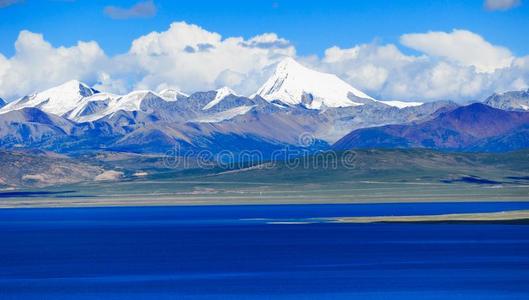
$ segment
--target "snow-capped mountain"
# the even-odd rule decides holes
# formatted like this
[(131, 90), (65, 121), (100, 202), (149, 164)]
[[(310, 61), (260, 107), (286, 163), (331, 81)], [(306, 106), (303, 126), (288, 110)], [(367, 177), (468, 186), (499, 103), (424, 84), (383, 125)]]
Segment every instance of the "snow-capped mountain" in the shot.
[(77, 122), (89, 122), (101, 119), (107, 116), (110, 116), (120, 111), (130, 112), (139, 111), (150, 113), (158, 109), (162, 114), (165, 106), (175, 105), (181, 97), (169, 98), (164, 97), (152, 91), (146, 90), (134, 91), (125, 95), (116, 95), (108, 93), (100, 93), (84, 98), (79, 102), (78, 107), (69, 113), (66, 117)]
[(144, 104), (149, 101), (168, 102), (176, 101), (173, 99), (167, 99), (149, 90), (138, 90), (125, 95), (116, 95), (108, 93), (98, 93), (84, 98), (78, 102), (78, 107), (66, 116), (70, 119), (79, 122), (83, 122), (94, 121), (115, 113), (119, 111), (145, 111), (149, 108)]
[(203, 149), (213, 150), (280, 149), (286, 145), (299, 146), (299, 135), (309, 133), (315, 137), (318, 146), (333, 143), (352, 130), (373, 126), (404, 123), (432, 118), (433, 114), (441, 109), (451, 110), (454, 103), (418, 103), (376, 100), (356, 89), (334, 75), (318, 72), (305, 67), (288, 57), (278, 64), (274, 73), (253, 97), (243, 97), (227, 87), (205, 92), (197, 92), (187, 95), (175, 89), (167, 89), (157, 92), (147, 90), (135, 91), (122, 95), (97, 91), (78, 81), (70, 81), (59, 86), (17, 100), (0, 109), (0, 147), (43, 147), (59, 151), (97, 150), (102, 148), (123, 151), (164, 152), (179, 143), (192, 150)]
[(521, 91), (513, 91), (502, 93), (497, 93), (487, 98), (484, 103), (488, 105), (499, 109), (515, 111), (529, 111), (529, 89)]
[(184, 93), (179, 90), (175, 89), (163, 89), (165, 90), (161, 90), (158, 94), (159, 95), (164, 99), (168, 101), (175, 101), (180, 99), (184, 99), (190, 96)]
[(0, 114), (31, 107), (40, 109), (45, 112), (65, 117), (76, 122), (85, 122), (97, 120), (121, 110), (126, 111), (138, 111), (146, 108), (141, 105), (147, 101), (159, 101), (172, 102), (181, 99), (185, 99), (189, 96), (175, 89), (167, 89), (163, 90), (159, 93), (147, 90), (142, 90), (134, 91), (125, 95), (118, 95), (104, 92), (100, 92), (77, 80), (72, 80), (63, 84), (35, 94), (23, 97), (4, 106), (0, 105)]
[[(422, 105), (418, 102), (384, 101), (376, 100), (356, 89), (334, 75), (315, 71), (303, 66), (291, 58), (286, 58), (277, 65), (274, 73), (251, 99), (239, 95), (227, 86), (214, 91), (194, 93), (193, 97), (175, 89), (165, 89), (157, 93), (149, 90), (135, 91), (125, 95), (119, 95), (98, 91), (76, 80), (72, 80), (53, 88), (24, 97), (0, 107), (0, 114), (27, 107), (39, 108), (45, 112), (65, 117), (76, 122), (91, 122), (113, 114), (119, 111), (145, 111), (150, 108), (145, 103), (157, 103), (150, 109), (170, 108), (173, 112), (177, 111), (185, 113), (194, 112), (189, 115), (181, 115), (181, 119), (196, 120), (212, 119), (207, 115), (221, 113), (228, 110), (240, 112), (249, 112), (246, 108), (254, 106), (256, 97), (263, 99), (273, 104), (292, 108), (296, 106), (313, 109), (346, 108), (379, 103), (393, 107), (402, 108)], [(168, 102), (178, 102), (182, 100), (176, 105)]]
[(79, 106), (79, 102), (85, 98), (98, 93), (98, 91), (77, 80), (72, 80), (63, 84), (35, 94), (23, 97), (6, 105), (0, 109), (0, 113), (3, 113), (28, 107), (38, 108), (46, 112), (61, 116), (66, 114)]
[(346, 107), (363, 105), (363, 103), (354, 101), (355, 98), (374, 100), (373, 98), (353, 87), (333, 74), (319, 72), (308, 68), (302, 65), (291, 58), (284, 58), (277, 66), (274, 73), (264, 84), (256, 94), (269, 101), (279, 101), (289, 106), (296, 105), (301, 105), (311, 109), (319, 109), (325, 107)]
[(214, 92), (216, 92), (215, 97), (213, 100), (203, 107), (203, 110), (207, 110), (213, 107), (218, 104), (225, 98), (228, 96), (232, 95), (234, 96), (238, 96), (235, 91), (228, 87), (225, 87), (218, 89)]
[(376, 101), (383, 104), (401, 109), (409, 107), (415, 107), (423, 105), (425, 103), (420, 102), (400, 101), (396, 100), (384, 101), (378, 100), (374, 100)]
[(237, 116), (246, 114), (247, 113), (255, 107), (256, 106), (241, 106), (237, 107), (220, 112), (210, 115), (204, 116), (193, 121), (201, 123), (216, 123), (232, 119)]

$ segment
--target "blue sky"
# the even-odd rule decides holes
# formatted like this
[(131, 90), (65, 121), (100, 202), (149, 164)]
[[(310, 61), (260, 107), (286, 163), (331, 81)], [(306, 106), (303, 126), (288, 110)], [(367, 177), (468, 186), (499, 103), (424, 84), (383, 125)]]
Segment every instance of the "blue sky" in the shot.
[[(474, 100), (495, 92), (529, 87), (529, 4), (519, 0), (415, 1), (408, 0), (324, 1), (278, 0), (247, 1), (83, 0), (0, 0), (0, 97), (10, 99), (72, 79), (82, 80), (101, 89), (121, 93), (140, 88), (158, 89), (164, 87), (173, 87), (189, 92), (216, 88), (228, 85), (243, 93), (253, 93), (267, 75), (266, 71), (283, 56), (292, 56), (309, 67), (336, 74), (352, 85), (377, 98), (407, 100)], [(196, 51), (192, 54), (185, 49), (198, 49), (207, 43), (210, 51)]]
[(156, 0), (157, 13), (154, 18), (119, 20), (111, 19), (103, 13), (104, 7), (111, 5), (129, 7), (135, 4), (137, 0), (126, 1), (76, 0), (26, 0), (21, 3), (0, 9), (0, 52), (7, 56), (14, 54), (13, 44), (19, 32), (24, 29), (41, 33), (54, 45), (73, 45), (79, 40), (96, 40), (109, 55), (127, 51), (133, 39), (148, 32), (165, 30), (172, 21), (181, 21), (196, 24), (226, 36), (238, 36), (249, 37), (266, 32), (274, 32), (292, 42), (300, 54), (321, 54), (324, 49), (335, 45), (346, 47), (375, 40), (383, 42), (396, 43), (401, 34), (413, 32), (438, 31), (448, 31), (455, 28), (466, 29), (484, 36), (490, 42), (508, 47), (517, 55), (529, 54), (529, 5), (523, 5), (507, 11), (489, 11), (484, 9), (483, 0), (450, 1), (370, 0), (332, 1), (270, 0), (258, 1), (170, 1)]

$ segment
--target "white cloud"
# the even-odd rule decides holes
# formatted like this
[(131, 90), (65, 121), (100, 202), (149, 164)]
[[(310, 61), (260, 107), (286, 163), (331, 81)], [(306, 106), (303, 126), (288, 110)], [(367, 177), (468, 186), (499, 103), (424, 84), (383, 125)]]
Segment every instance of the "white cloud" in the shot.
[(114, 6), (106, 6), (104, 9), (104, 13), (110, 17), (114, 19), (120, 19), (143, 18), (147, 18), (154, 17), (157, 12), (157, 8), (152, 0), (148, 0), (146, 1), (142, 1), (137, 3), (131, 7), (127, 8), (120, 7)]
[(42, 35), (33, 33), (28, 31), (21, 31), (15, 43), (15, 48), (16, 52), (14, 56), (8, 59), (0, 55), (0, 94), (8, 98), (19, 96), (39, 90), (73, 79), (78, 79), (88, 81), (94, 81), (97, 77), (98, 69), (105, 65), (106, 57), (103, 51), (96, 42), (78, 42), (77, 45), (70, 47), (61, 47), (55, 48), (51, 44), (44, 40)]
[[(468, 58), (472, 61), (463, 61), (463, 57), (453, 54), (448, 57), (452, 50), (444, 48), (447, 54), (443, 55), (433, 52), (438, 50), (424, 49), (424, 54), (416, 55), (405, 55), (394, 45), (362, 44), (351, 48), (345, 49), (334, 47), (327, 49), (324, 56), (321, 60), (315, 59), (306, 60), (309, 64), (318, 69), (336, 74), (354, 86), (373, 96), (383, 99), (418, 100), (425, 101), (443, 99), (460, 100), (479, 100), (497, 91), (502, 91), (527, 88), (529, 81), (529, 56), (525, 58), (517, 58), (509, 56), (509, 63), (502, 67), (484, 72), (475, 66), (479, 61)], [(499, 57), (486, 53), (484, 57)], [(491, 44), (483, 40), (482, 46)], [(480, 50), (486, 52), (487, 45)], [(494, 49), (501, 48), (491, 45)]]
[[(132, 46), (126, 58), (136, 64), (135, 68), (144, 74), (134, 87), (141, 88), (151, 87), (162, 82), (172, 85), (178, 86), (187, 91), (205, 90), (216, 88), (219, 82), (226, 83), (243, 88), (241, 92), (245, 93), (254, 87), (246, 87), (243, 83), (245, 76), (240, 76), (263, 68), (277, 61), (283, 56), (295, 56), (295, 49), (288, 41), (279, 38), (274, 34), (265, 34), (246, 40), (241, 37), (231, 37), (224, 39), (217, 33), (207, 31), (198, 26), (182, 22), (171, 24), (170, 28), (163, 32), (152, 32), (133, 41)], [(240, 74), (235, 76), (225, 77), (229, 74)]]
[(480, 72), (492, 72), (497, 69), (510, 66), (514, 58), (508, 49), (500, 46), (493, 45), (485, 40), (479, 35), (469, 31), (463, 30), (454, 30), (450, 33), (444, 32), (436, 32), (405, 34), (401, 36), (400, 41), (404, 45), (416, 50), (420, 51), (431, 56), (440, 57), (452, 60), (466, 66), (474, 66)]
[[(215, 89), (227, 85), (239, 93), (249, 95), (255, 92), (273, 70), (273, 64), (286, 56), (296, 56), (296, 51), (292, 44), (273, 33), (267, 33), (250, 38), (234, 37), (225, 37), (195, 25), (180, 22), (171, 24), (167, 31), (149, 33), (134, 40), (126, 53), (110, 57), (106, 55), (96, 42), (80, 42), (70, 47), (54, 47), (39, 34), (22, 31), (15, 43), (15, 54), (11, 57), (0, 56), (0, 97), (9, 100), (36, 91), (51, 87), (72, 79), (84, 81), (100, 90), (122, 94), (134, 89), (146, 89), (177, 88), (188, 93)], [(397, 45), (361, 44), (347, 49), (336, 47), (329, 47), (322, 58), (316, 56), (296, 57), (314, 68), (335, 74), (356, 87), (379, 99), (414, 100), (424, 101), (441, 99), (468, 100), (482, 99), (492, 92), (527, 88), (529, 83), (529, 57), (514, 57), (507, 49), (491, 44), (476, 34), (461, 30), (448, 33), (432, 33), (403, 35), (402, 42), (423, 53), (415, 55), (404, 54)], [(479, 53), (468, 55), (459, 51), (479, 48)], [(442, 37), (436, 41), (433, 37)]]
[(388, 80), (389, 76), (394, 74), (406, 66), (421, 59), (416, 57), (407, 56), (400, 52), (395, 45), (385, 45), (381, 46), (372, 44), (364, 44), (347, 49), (343, 49), (336, 47), (332, 47), (326, 50), (321, 63), (321, 68), (327, 72), (334, 73), (345, 79), (357, 87), (371, 92), (378, 91), (384, 88)]
[(490, 11), (499, 10), (508, 10), (521, 4), (521, 0), (485, 0), (484, 5), (487, 10), (492, 10)]
[(172, 23), (167, 31), (150, 33), (134, 40), (128, 52), (114, 57), (107, 57), (96, 42), (80, 42), (74, 47), (54, 47), (40, 35), (26, 31), (21, 32), (15, 44), (16, 54), (9, 59), (0, 54), (0, 95), (9, 99), (56, 85), (71, 79), (83, 80), (101, 90), (119, 93), (133, 89), (155, 89), (160, 86), (176, 87), (188, 92), (214, 89), (222, 85), (230, 85), (242, 93), (253, 93), (261, 82), (255, 82), (264, 68), (276, 62), (285, 56), (295, 56), (295, 49), (287, 40), (279, 38), (274, 34), (264, 34), (248, 39), (240, 37), (230, 37), (223, 39), (221, 35), (184, 22)]

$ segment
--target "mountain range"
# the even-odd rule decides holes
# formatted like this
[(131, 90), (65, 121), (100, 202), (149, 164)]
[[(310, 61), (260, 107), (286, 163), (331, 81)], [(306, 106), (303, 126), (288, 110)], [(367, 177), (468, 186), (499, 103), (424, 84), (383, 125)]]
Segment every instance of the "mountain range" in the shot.
[(333, 145), (334, 149), (369, 148), (428, 148), (461, 151), (508, 151), (529, 148), (529, 113), (525, 112), (501, 110), (481, 103), (475, 103), (470, 105), (457, 108), (451, 111), (445, 112), (430, 120), (411, 124), (395, 125), (389, 125), (355, 130), (341, 139)]
[[(527, 146), (524, 126), (528, 123), (529, 91), (492, 95), (482, 104), (461, 107), (453, 101), (440, 101), (424, 103), (396, 101), (380, 101), (360, 91), (334, 75), (311, 70), (290, 57), (277, 64), (275, 72), (253, 96), (241, 96), (226, 86), (217, 90), (187, 94), (175, 89), (158, 91), (142, 90), (120, 95), (99, 91), (76, 80), (6, 103), (0, 99), (0, 147), (4, 149), (21, 148), (33, 148), (69, 153), (97, 150), (164, 153), (178, 144), (180, 149), (196, 153), (205, 149), (215, 154), (225, 150), (237, 152), (245, 150), (258, 150), (268, 153), (287, 147), (311, 149), (339, 149), (371, 147), (420, 147), (463, 150), (496, 151), (512, 150)], [(299, 138), (308, 135), (314, 138), (309, 143)]]
[(511, 91), (499, 94), (495, 94), (487, 98), (483, 103), (496, 108), (501, 109), (512, 111), (529, 111), (529, 89), (521, 91)]

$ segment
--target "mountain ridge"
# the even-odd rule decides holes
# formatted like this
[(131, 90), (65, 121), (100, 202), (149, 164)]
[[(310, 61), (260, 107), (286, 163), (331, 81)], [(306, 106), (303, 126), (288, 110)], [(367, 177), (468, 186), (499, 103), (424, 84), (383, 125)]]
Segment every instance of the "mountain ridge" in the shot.
[(286, 58), (277, 64), (274, 74), (260, 87), (256, 94), (269, 101), (277, 100), (287, 105), (302, 105), (311, 109), (319, 109), (323, 107), (338, 107), (357, 106), (363, 104), (350, 100), (356, 98), (374, 100), (373, 98), (351, 86), (333, 74), (319, 72), (308, 68), (300, 64), (291, 58)]
[[(178, 144), (183, 148), (196, 152), (200, 150), (247, 150), (276, 149), (280, 147), (307, 147), (312, 150), (328, 148), (348, 134), (363, 129), (362, 133), (364, 140), (361, 145), (375, 147), (379, 146), (396, 147), (425, 146), (415, 141), (410, 142), (387, 128), (407, 128), (413, 124), (429, 122), (457, 110), (458, 105), (450, 101), (439, 101), (426, 103), (377, 100), (357, 90), (334, 75), (311, 70), (292, 59), (285, 59), (276, 66), (276, 71), (253, 97), (242, 96), (227, 87), (205, 92), (197, 92), (187, 95), (176, 89), (165, 89), (159, 92), (148, 90), (137, 90), (124, 95), (118, 95), (96, 90), (75, 79), (53, 88), (21, 98), (0, 108), (0, 144), (3, 148), (24, 147), (42, 147), (64, 152), (104, 149), (118, 149), (127, 151), (166, 152)], [(503, 132), (511, 137), (507, 139), (497, 136), (481, 136), (482, 148), (490, 147), (495, 140), (508, 150), (508, 142), (515, 139), (520, 148), (524, 143), (525, 132), (521, 128), (519, 132)], [(477, 120), (461, 115), (461, 122), (435, 127), (440, 133), (449, 134), (444, 126), (455, 132), (471, 130), (467, 125)], [(300, 143), (300, 136), (311, 136), (315, 144), (307, 145)], [(498, 117), (490, 121), (486, 119), (480, 123), (484, 128), (494, 123), (499, 129), (502, 124), (495, 123)], [(480, 128), (474, 126), (468, 136), (479, 134)], [(332, 92), (328, 96), (324, 94), (329, 88)], [(390, 126), (382, 131), (379, 126)], [(465, 143), (464, 148), (473, 146)], [(377, 139), (372, 139), (374, 133)]]
[(46, 112), (62, 116), (66, 114), (77, 107), (79, 101), (84, 98), (98, 93), (100, 92), (77, 80), (70, 80), (58, 86), (47, 89), (46, 90), (22, 97), (14, 101), (9, 103), (0, 109), (0, 113), (30, 107), (34, 107), (39, 108)]
[[(529, 126), (529, 112), (523, 112), (507, 111), (491, 107), (482, 103), (475, 103), (446, 112), (443, 112), (431, 120), (409, 124), (389, 125), (355, 130), (336, 142), (332, 147), (337, 150), (361, 148), (425, 148), (470, 151), (511, 151), (529, 147), (529, 135), (526, 130)], [(514, 135), (518, 140), (517, 144), (504, 141), (503, 147), (495, 149), (491, 147), (490, 140), (505, 138), (510, 135)]]
[(485, 99), (484, 103), (490, 106), (500, 109), (518, 111), (529, 111), (529, 89), (525, 90), (517, 91), (512, 91), (501, 93), (496, 93), (492, 95)]

